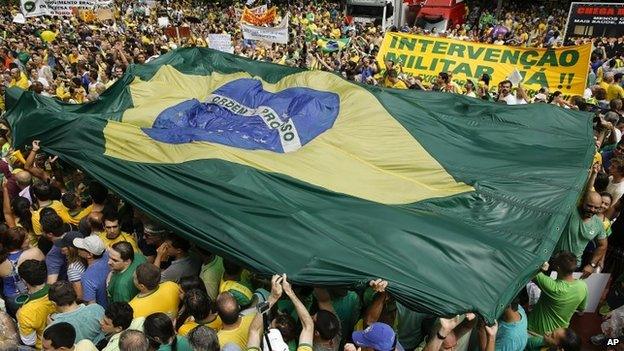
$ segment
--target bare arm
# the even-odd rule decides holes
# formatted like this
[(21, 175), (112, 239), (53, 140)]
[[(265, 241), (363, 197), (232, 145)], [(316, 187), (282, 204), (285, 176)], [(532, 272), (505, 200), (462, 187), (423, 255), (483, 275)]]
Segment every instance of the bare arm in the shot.
[(334, 310), (330, 295), (329, 294), (327, 290), (323, 288), (315, 288), (314, 291), (314, 295), (316, 298), (318, 305), (319, 309), (329, 311), (335, 314), (335, 310)]
[(388, 284), (386, 280), (377, 279), (369, 282), (369, 284), (373, 289), (376, 293), (375, 299), (366, 311), (364, 318), (364, 328), (378, 321), (381, 315), (383, 308), (388, 296), (385, 290)]
[[(257, 313), (254, 318), (249, 328), (248, 340), (247, 344), (247, 348), (260, 348), (261, 344), (262, 333), (263, 323), (263, 314)], [(275, 274), (272, 278), (272, 288), (271, 293), (268, 299), (269, 305), (271, 307), (278, 301), (281, 296), (283, 289), (281, 284), (283, 277)]]
[(2, 184), (3, 198), (3, 212), (6, 223), (9, 228), (12, 228), (16, 226), (16, 220), (11, 207), (10, 200), (7, 187), (7, 181), (5, 177)]
[(524, 100), (527, 102), (531, 101), (530, 100), (526, 92), (521, 83), (519, 83), (516, 90), (516, 97)]
[(34, 176), (44, 181), (46, 181), (50, 178), (48, 174), (43, 170), (35, 166), (34, 163), (37, 153), (40, 149), (39, 145), (40, 141), (35, 139), (32, 143), (32, 149), (27, 158), (25, 164), (24, 169), (29, 172)]
[(314, 322), (307, 309), (296, 295), (292, 290), (290, 285), (287, 279), (286, 275), (283, 275), (282, 285), (285, 293), (290, 298), (293, 303), (302, 325), (302, 329), (299, 340), (299, 345), (303, 344), (312, 345), (313, 341), (314, 333)]

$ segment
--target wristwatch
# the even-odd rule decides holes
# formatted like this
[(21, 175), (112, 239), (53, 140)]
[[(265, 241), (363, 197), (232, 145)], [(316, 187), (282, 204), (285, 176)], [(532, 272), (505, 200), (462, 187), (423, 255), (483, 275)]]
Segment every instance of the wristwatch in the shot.
[(597, 267), (596, 263), (591, 262), (590, 265), (591, 267), (595, 269)]

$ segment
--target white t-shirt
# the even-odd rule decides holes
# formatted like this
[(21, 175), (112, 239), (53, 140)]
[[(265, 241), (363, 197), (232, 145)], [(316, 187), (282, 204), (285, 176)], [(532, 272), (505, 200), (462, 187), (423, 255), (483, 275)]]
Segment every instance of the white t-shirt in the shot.
[(524, 99), (520, 98), (516, 98), (518, 97), (514, 94), (511, 93), (504, 97), (503, 96), (503, 100), (508, 104), (506, 105), (512, 105), (527, 104), (527, 103)]
[(612, 179), (614, 178), (611, 175), (609, 178), (609, 183), (606, 189), (606, 191), (612, 195), (613, 199), (612, 203), (613, 203), (617, 202), (624, 193), (624, 181), (622, 181), (618, 183), (614, 183)]

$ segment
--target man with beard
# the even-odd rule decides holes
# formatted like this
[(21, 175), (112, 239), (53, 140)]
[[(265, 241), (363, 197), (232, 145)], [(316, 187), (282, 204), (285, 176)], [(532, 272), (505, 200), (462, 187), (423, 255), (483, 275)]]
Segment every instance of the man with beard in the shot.
[(511, 81), (505, 80), (499, 83), (498, 91), (499, 93), (497, 101), (504, 102), (508, 105), (512, 105), (527, 104), (528, 97), (524, 89), (521, 84), (518, 84), (516, 94), (513, 94), (512, 91), (513, 86)]
[(589, 241), (596, 239), (597, 247), (591, 259), (589, 264), (583, 267), (583, 277), (587, 277), (594, 272), (600, 260), (606, 252), (607, 248), (607, 239), (603, 224), (596, 214), (599, 213), (602, 202), (600, 194), (594, 191), (588, 191), (579, 207), (573, 211), (562, 233), (554, 252), (568, 251), (577, 257), (577, 266), (580, 265), (583, 252)]

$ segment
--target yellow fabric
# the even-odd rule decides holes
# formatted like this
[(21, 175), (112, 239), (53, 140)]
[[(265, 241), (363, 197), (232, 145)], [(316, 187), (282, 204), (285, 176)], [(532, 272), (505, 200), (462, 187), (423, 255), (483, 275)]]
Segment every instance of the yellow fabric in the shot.
[(604, 91), (607, 91), (609, 87), (609, 84), (603, 81), (602, 81), (598, 83), (598, 86), (604, 89), (606, 90)]
[[(183, 336), (187, 336), (187, 335), (191, 330), (200, 325), (196, 322), (191, 320), (186, 319), (188, 320), (178, 329), (178, 334)], [(220, 330), (222, 326), (222, 322), (219, 316), (217, 316), (213, 321), (206, 324), (202, 324), (216, 331)]]
[(181, 290), (178, 284), (169, 281), (161, 283), (155, 291), (148, 295), (141, 297), (138, 295), (133, 298), (129, 303), (134, 312), (134, 318), (142, 317), (146, 317), (153, 313), (162, 312), (173, 318), (177, 317), (179, 302), (179, 294)]
[(92, 212), (93, 205), (89, 205), (89, 206), (85, 208), (75, 215), (70, 215), (73, 221), (79, 223), (81, 219), (88, 215)]
[[(551, 91), (559, 90), (565, 95), (583, 95), (588, 77), (588, 69), (585, 63), (589, 62), (592, 44), (550, 49), (495, 45), (444, 38), (403, 33), (386, 32), (377, 57), (382, 70), (386, 59), (403, 60), (403, 72), (416, 76), (421, 75), (435, 76), (442, 71), (452, 72), (454, 80), (463, 85), (467, 79), (473, 79), (489, 72), (492, 82), (500, 82), (510, 76), (518, 66), (523, 66), (524, 78), (523, 85), (528, 89), (538, 90), (547, 83)], [(443, 64), (451, 60), (451, 64)], [(487, 72), (483, 71), (488, 66)]]
[(392, 81), (387, 80), (387, 84), (386, 86), (390, 88), (401, 89), (408, 89), (407, 85), (401, 80), (399, 80), (395, 83), (390, 82)]
[(30, 84), (27, 77), (24, 73), (25, 72), (20, 72), (20, 76), (19, 80), (12, 79), (10, 82), (9, 87), (18, 87), (22, 89), (26, 90), (29, 88)]
[[(387, 204), (411, 203), (425, 199), (448, 196), (474, 190), (470, 186), (455, 181), (433, 157), (396, 121), (370, 92), (331, 73), (316, 71), (309, 71), (290, 75), (273, 84), (263, 82), (264, 90), (274, 92), (295, 86), (331, 91), (338, 94), (341, 103), (339, 114), (332, 128), (326, 131), (297, 151), (277, 155), (273, 152), (260, 150), (246, 150), (208, 142), (196, 142), (184, 144), (169, 144), (156, 141), (143, 132), (141, 127), (150, 127), (158, 114), (166, 108), (191, 98), (205, 101), (216, 88), (235, 79), (251, 77), (246, 73), (224, 74), (214, 73), (210, 76), (196, 76), (182, 74), (170, 66), (163, 66), (150, 81), (144, 82), (137, 78), (130, 86), (134, 108), (124, 111), (123, 122), (109, 121), (104, 130), (106, 141), (106, 155), (130, 161), (152, 163), (178, 163), (199, 159), (219, 159), (289, 176), (329, 190)], [(328, 178), (323, 172), (327, 169), (332, 169), (335, 176)], [(406, 164), (398, 169), (397, 164)]]
[(249, 327), (253, 320), (256, 314), (241, 316), (241, 320), (239, 325), (236, 329), (226, 330), (221, 329), (217, 334), (219, 341), (220, 346), (222, 347), (226, 344), (231, 342), (237, 344), (241, 349), (245, 349), (247, 344), (249, 331)]
[(595, 164), (597, 163), (602, 164), (602, 157), (600, 153), (598, 152), (596, 152), (593, 159), (593, 163), (591, 164)]
[(623, 99), (624, 97), (624, 88), (622, 88), (619, 84), (613, 83), (608, 86), (607, 90), (606, 99), (610, 101), (616, 99)]
[(106, 247), (112, 247), (112, 245), (116, 244), (116, 243), (125, 241), (129, 243), (130, 243), (134, 250), (134, 252), (140, 252), (140, 250), (136, 241), (134, 237), (131, 235), (127, 233), (122, 232), (118, 237), (114, 239), (110, 239), (106, 237), (106, 232), (102, 232), (97, 235), (101, 238)]
[(44, 30), (46, 31), (41, 32), (40, 36), (43, 42), (49, 43), (55, 40), (58, 34), (49, 30)]
[(311, 346), (307, 344), (299, 344), (296, 350), (297, 351), (311, 351), (313, 350), (312, 346)]
[[(71, 217), (67, 209), (60, 201), (54, 200), (48, 207), (54, 209), (59, 216), (60, 216), (64, 223), (72, 224), (77, 225), (79, 221)], [(32, 219), (33, 231), (36, 235), (40, 235), (43, 233), (40, 222), (40, 213), (41, 209), (32, 212)]]
[(22, 335), (29, 335), (36, 331), (37, 335), (36, 346), (37, 350), (42, 348), (42, 335), (46, 325), (48, 316), (55, 311), (55, 307), (54, 303), (50, 301), (47, 294), (44, 296), (34, 300), (29, 301), (18, 310), (16, 317), (18, 322), (19, 332)]

